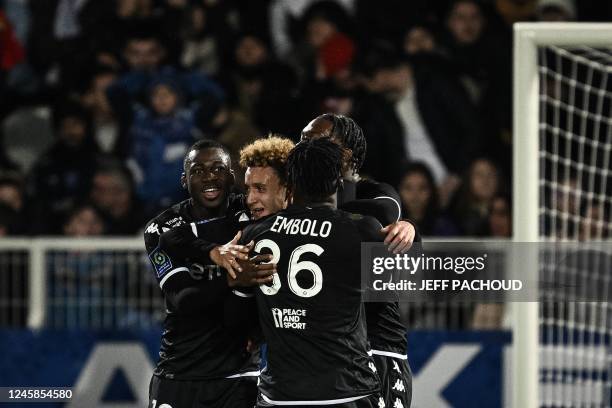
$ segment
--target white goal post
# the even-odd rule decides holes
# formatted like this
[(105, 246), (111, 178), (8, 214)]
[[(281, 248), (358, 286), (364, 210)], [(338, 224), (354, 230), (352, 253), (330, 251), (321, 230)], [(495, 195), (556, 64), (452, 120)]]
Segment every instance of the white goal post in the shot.
[[(540, 154), (540, 78), (538, 64), (538, 46), (582, 46), (612, 48), (612, 24), (588, 23), (519, 23), (514, 25), (513, 141), (513, 222), (514, 240), (518, 242), (538, 242), (541, 238), (539, 213), (540, 197)], [(539, 362), (539, 329), (538, 302), (518, 303), (513, 305), (513, 346), (514, 352), (512, 372), (512, 398), (514, 407), (533, 408), (538, 407)], [(537, 259), (528, 259), (529, 265), (537, 271)]]

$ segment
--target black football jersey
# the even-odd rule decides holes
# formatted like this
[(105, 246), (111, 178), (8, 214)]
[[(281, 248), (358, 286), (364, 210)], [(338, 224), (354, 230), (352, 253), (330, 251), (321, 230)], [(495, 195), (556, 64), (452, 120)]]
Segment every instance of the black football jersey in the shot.
[(294, 205), (285, 210), (261, 220), (244, 229), (241, 242), (255, 241), (255, 252), (273, 254), (278, 272), (271, 285), (262, 285), (255, 291), (261, 328), (268, 346), (267, 365), (260, 375), (260, 389), (263, 399), (272, 404), (276, 401), (307, 401), (311, 404), (324, 402), (329, 403), (347, 401), (377, 392), (379, 387), (373, 360), (368, 354), (367, 336), (360, 278), (360, 249), (362, 241), (380, 240), (378, 232), (382, 226), (374, 218), (351, 214), (325, 206), (306, 207)]
[[(208, 220), (196, 220), (191, 216), (191, 200), (186, 200), (168, 209), (148, 223), (144, 236), (146, 248), (157, 280), (165, 296), (166, 316), (164, 323), (158, 362), (154, 374), (168, 379), (189, 380), (208, 379), (257, 374), (258, 356), (246, 351), (247, 335), (246, 331), (229, 330), (224, 320), (224, 306), (229, 296), (235, 296), (228, 286), (225, 271), (208, 267), (184, 255), (175, 253), (170, 246), (160, 245), (160, 235), (175, 228), (186, 234), (197, 234), (211, 243), (209, 247), (229, 242), (240, 228), (240, 218), (249, 217), (242, 213), (231, 213), (224, 217)], [(206, 304), (179, 308), (175, 295), (185, 289), (194, 291), (191, 298), (208, 294), (202, 301)]]
[(385, 183), (377, 182), (370, 179), (360, 179), (356, 184), (356, 200), (371, 199), (388, 200), (392, 202), (397, 211), (391, 212), (388, 216), (392, 222), (400, 220), (401, 216), (401, 200), (398, 194), (393, 187)]
[[(383, 224), (395, 222), (401, 218), (401, 209), (399, 196), (395, 190), (387, 184), (368, 179), (362, 179), (355, 183), (345, 182), (342, 197), (343, 204), (341, 208), (351, 212), (371, 215), (375, 217)], [(373, 353), (387, 355), (406, 355), (407, 346), (406, 329), (402, 323), (398, 302), (374, 302), (366, 304), (367, 328), (369, 339)], [(382, 200), (383, 205), (372, 205), (372, 200)], [(415, 238), (415, 242), (421, 241), (418, 232)]]

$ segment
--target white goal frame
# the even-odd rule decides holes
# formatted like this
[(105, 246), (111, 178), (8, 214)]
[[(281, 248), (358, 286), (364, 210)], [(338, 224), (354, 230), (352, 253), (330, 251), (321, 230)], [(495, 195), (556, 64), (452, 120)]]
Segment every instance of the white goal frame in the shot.
[[(612, 24), (604, 23), (519, 23), (514, 25), (513, 146), (513, 219), (514, 242), (538, 242), (540, 238), (539, 229), (539, 107), (539, 91), (538, 46), (554, 45), (559, 46), (575, 46), (579, 45), (612, 47)], [(513, 304), (513, 329), (512, 406), (518, 408), (538, 408), (538, 375), (539, 333), (538, 302), (526, 302)], [(537, 267), (537, 259), (527, 259), (530, 271)]]

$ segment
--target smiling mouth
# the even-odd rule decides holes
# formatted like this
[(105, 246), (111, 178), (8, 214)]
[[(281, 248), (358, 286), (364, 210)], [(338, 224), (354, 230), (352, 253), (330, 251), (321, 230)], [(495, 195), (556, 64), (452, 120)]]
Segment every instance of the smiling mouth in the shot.
[(250, 211), (253, 217), (254, 218), (256, 219), (262, 217), (264, 212), (264, 208), (260, 207), (256, 208), (251, 208)]
[(203, 190), (202, 194), (206, 200), (213, 200), (217, 199), (220, 195), (221, 193), (221, 189), (217, 187), (210, 187)]

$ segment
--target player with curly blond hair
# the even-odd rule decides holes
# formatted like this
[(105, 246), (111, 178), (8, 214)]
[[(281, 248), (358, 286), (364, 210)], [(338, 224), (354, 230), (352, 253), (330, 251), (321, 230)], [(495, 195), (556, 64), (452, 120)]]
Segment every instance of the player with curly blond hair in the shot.
[(256, 220), (286, 208), (289, 200), (289, 194), (287, 189), (286, 168), (286, 163), (289, 153), (295, 145), (291, 140), (275, 135), (271, 135), (266, 138), (259, 139), (243, 148), (240, 153), (240, 164), (245, 170), (246, 204), (250, 211), (252, 218)]

